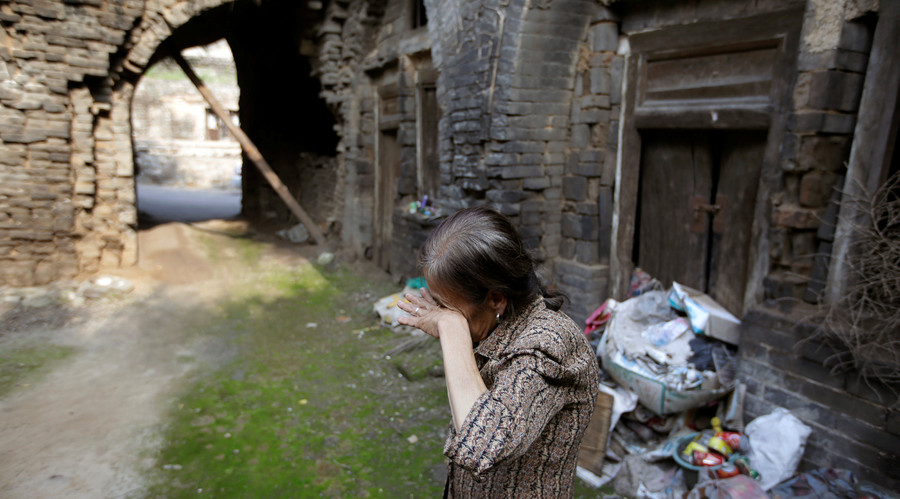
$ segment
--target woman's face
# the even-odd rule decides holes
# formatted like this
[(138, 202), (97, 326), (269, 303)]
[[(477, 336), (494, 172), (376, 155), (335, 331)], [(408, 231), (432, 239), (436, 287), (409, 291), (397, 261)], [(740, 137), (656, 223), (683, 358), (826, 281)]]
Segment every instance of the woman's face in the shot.
[(505, 297), (495, 292), (490, 292), (484, 303), (475, 304), (438, 281), (426, 278), (429, 291), (439, 305), (445, 308), (458, 312), (466, 318), (469, 327), (473, 342), (479, 342), (485, 339), (497, 325), (497, 314), (502, 314), (505, 309), (506, 301)]

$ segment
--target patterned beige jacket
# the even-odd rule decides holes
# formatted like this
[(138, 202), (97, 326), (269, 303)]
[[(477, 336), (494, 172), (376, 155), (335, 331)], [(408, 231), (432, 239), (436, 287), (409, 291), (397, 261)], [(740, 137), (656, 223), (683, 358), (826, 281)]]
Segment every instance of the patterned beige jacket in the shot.
[(591, 417), (598, 390), (598, 364), (590, 345), (575, 323), (563, 313), (547, 309), (541, 298), (523, 310), (519, 317), (502, 323), (475, 348), (476, 360), (488, 390), (480, 396), (457, 432), (451, 427), (443, 452), (451, 460), (445, 496), (458, 498), (491, 497), (572, 497), (578, 448)]

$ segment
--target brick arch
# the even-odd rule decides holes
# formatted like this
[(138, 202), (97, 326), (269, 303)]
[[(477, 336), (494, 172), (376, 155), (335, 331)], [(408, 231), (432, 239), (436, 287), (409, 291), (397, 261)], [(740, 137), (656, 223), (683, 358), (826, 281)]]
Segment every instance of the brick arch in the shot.
[[(92, 129), (85, 137), (73, 136), (73, 152), (82, 152), (91, 159), (89, 167), (76, 171), (76, 199), (75, 226), (92, 228), (79, 235), (75, 243), (79, 271), (93, 272), (107, 268), (134, 266), (137, 259), (137, 216), (131, 124), (131, 103), (136, 85), (156, 50), (178, 27), (209, 10), (232, 2), (232, 0), (184, 0), (158, 3), (156, 11), (144, 10), (132, 22), (123, 16), (118, 21), (121, 27), (132, 26), (124, 34), (120, 50), (111, 56), (108, 77), (101, 80), (87, 80), (85, 86), (71, 90), (75, 122), (92, 123)], [(78, 185), (82, 186), (87, 195), (78, 195)]]
[[(330, 211), (337, 210), (331, 191), (336, 190), (336, 168), (333, 162), (317, 148), (314, 155), (306, 155), (303, 162), (296, 160), (304, 151), (298, 149), (297, 142), (310, 151), (330, 142), (329, 134), (334, 135), (334, 114), (322, 103), (318, 109), (320, 126), (313, 130), (294, 130), (299, 112), (290, 111), (301, 107), (307, 112), (316, 105), (320, 90), (314, 78), (308, 76), (315, 59), (307, 57), (292, 64), (306, 64), (305, 69), (294, 70), (303, 76), (299, 84), (288, 90), (285, 85), (273, 88), (278, 79), (272, 78), (267, 82), (258, 73), (262, 70), (254, 66), (261, 57), (272, 57), (270, 53), (286, 54), (297, 51), (286, 39), (270, 43), (264, 54), (260, 54), (260, 47), (245, 48), (247, 40), (254, 41), (253, 29), (259, 30), (260, 20), (257, 16), (272, 15), (272, 9), (301, 9), (292, 2), (274, 2), (259, 4), (227, 0), (203, 1), (188, 0), (174, 3), (156, 12), (147, 12), (132, 32), (130, 48), (124, 52), (115, 68), (111, 114), (118, 118), (110, 132), (116, 145), (119, 170), (134, 172), (130, 119), (131, 100), (137, 84), (146, 69), (157, 60), (165, 56), (162, 46), (169, 40), (175, 48), (194, 46), (223, 36), (232, 47), (241, 90), (240, 117), (243, 126), (271, 165), (294, 194), (305, 200), (305, 208), (317, 222), (328, 221)], [(247, 166), (244, 176), (243, 214), (257, 217), (267, 210), (276, 210), (279, 218), (287, 219), (291, 216), (280, 200), (266, 188), (262, 178), (252, 166)], [(288, 24), (287, 29), (311, 30), (312, 22), (297, 21), (296, 15), (274, 16), (274, 21)], [(124, 211), (132, 211), (134, 201), (134, 179), (131, 175), (126, 182), (120, 182), (122, 198), (132, 198), (132, 206), (121, 206)], [(267, 105), (260, 102), (272, 98), (272, 93), (289, 97), (280, 105)], [(124, 240), (134, 240), (134, 223), (122, 229)], [(304, 106), (290, 103), (292, 93), (303, 93)], [(280, 123), (264, 115), (273, 112), (289, 115)], [(213, 16), (211, 23), (191, 24), (205, 16)], [(122, 260), (121, 265), (133, 264), (133, 259)], [(336, 137), (330, 153), (336, 155)], [(208, 25), (217, 26), (211, 30), (204, 29)], [(272, 143), (273, 134), (280, 142)], [(269, 32), (280, 32), (277, 27)]]

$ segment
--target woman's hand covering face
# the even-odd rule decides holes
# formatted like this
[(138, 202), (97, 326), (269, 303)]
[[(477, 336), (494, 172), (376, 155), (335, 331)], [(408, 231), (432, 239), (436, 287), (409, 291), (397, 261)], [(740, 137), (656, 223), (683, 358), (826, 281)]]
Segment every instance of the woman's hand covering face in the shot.
[(422, 297), (411, 294), (406, 294), (406, 298), (410, 302), (402, 301), (397, 305), (411, 316), (398, 317), (398, 323), (415, 327), (436, 338), (440, 338), (439, 325), (442, 321), (461, 321), (466, 324), (467, 320), (461, 311), (445, 307), (437, 303), (428, 288), (421, 288)]

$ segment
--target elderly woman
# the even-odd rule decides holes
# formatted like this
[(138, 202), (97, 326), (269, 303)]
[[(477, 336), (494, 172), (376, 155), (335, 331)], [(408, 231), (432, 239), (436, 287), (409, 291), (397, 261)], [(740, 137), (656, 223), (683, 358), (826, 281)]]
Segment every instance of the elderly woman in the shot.
[(411, 316), (400, 319), (401, 323), (416, 327), (440, 340), (452, 419), (452, 425), (443, 451), (451, 462), (445, 495), (452, 497), (572, 497), (578, 447), (591, 417), (598, 390), (598, 365), (586, 339), (572, 320), (559, 310), (563, 296), (543, 290), (535, 273), (534, 265), (515, 229), (505, 217), (487, 208), (471, 208), (454, 213), (435, 229), (421, 249), (420, 260), (428, 286), (421, 297), (406, 295), (410, 302), (399, 305)]

